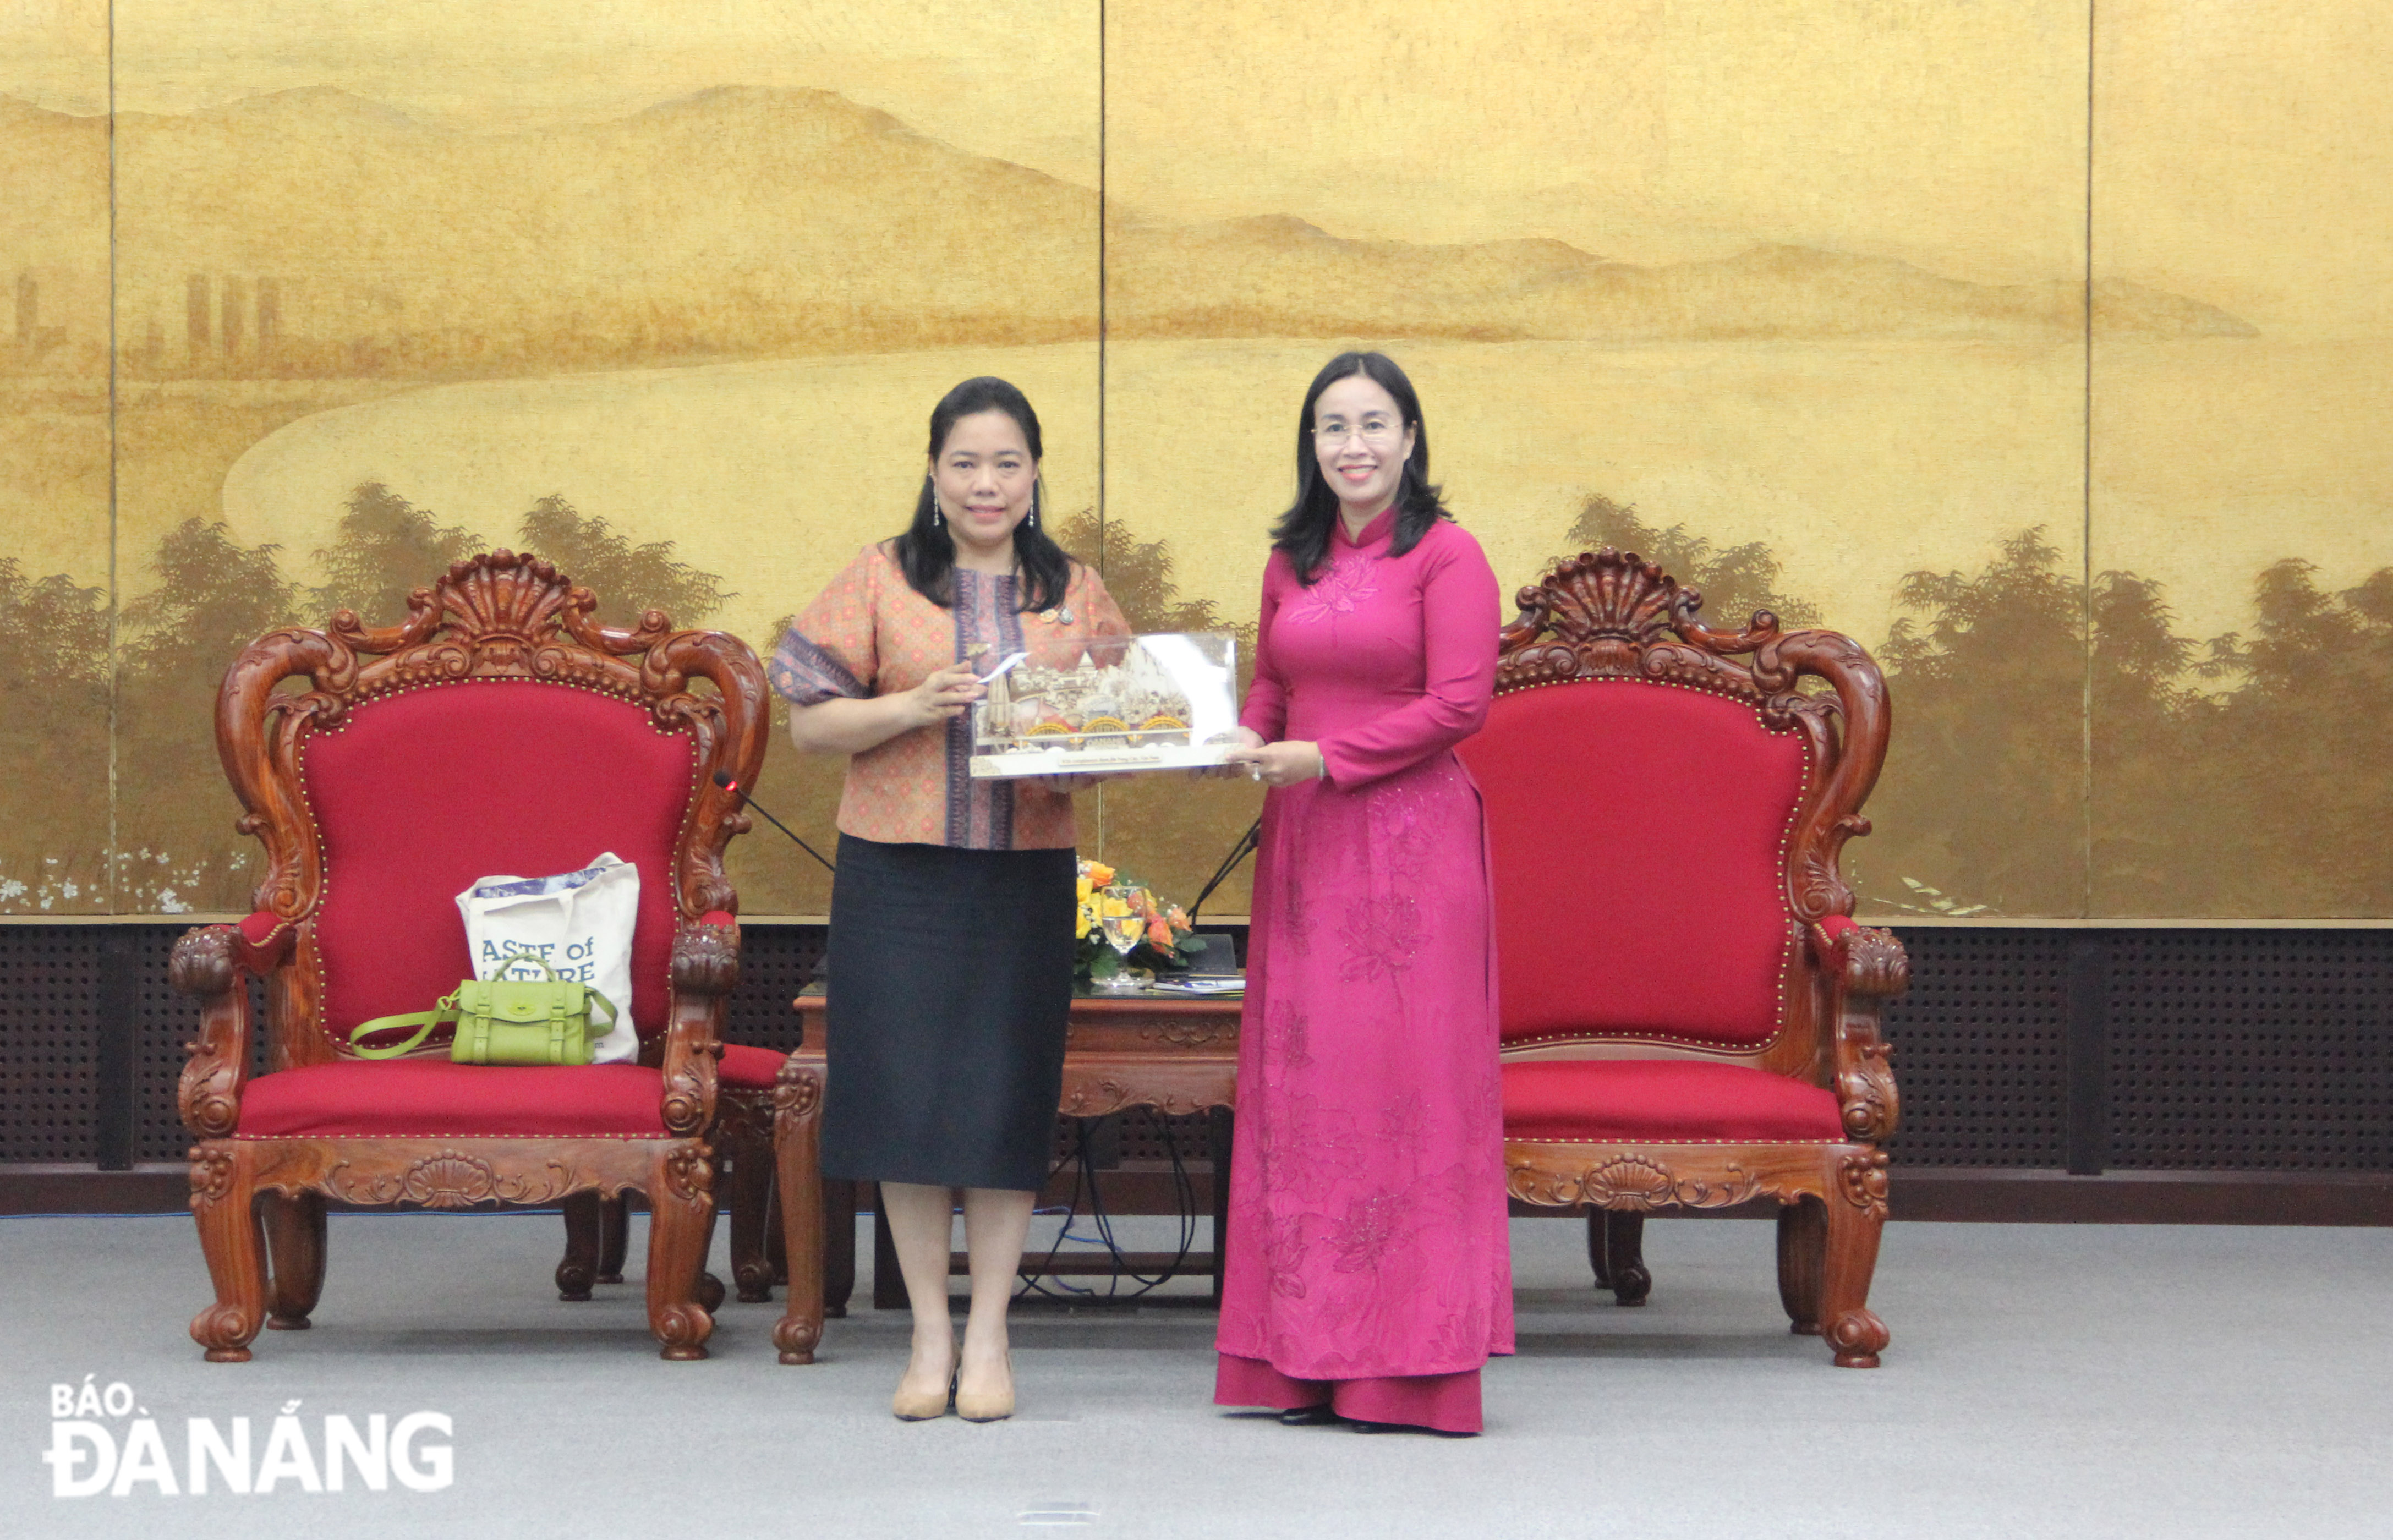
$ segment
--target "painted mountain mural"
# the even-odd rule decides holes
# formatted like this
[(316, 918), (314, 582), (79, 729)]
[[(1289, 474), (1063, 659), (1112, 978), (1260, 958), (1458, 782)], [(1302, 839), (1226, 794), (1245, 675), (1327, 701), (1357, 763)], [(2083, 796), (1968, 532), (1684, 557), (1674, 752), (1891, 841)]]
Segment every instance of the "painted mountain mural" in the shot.
[[(290, 91), (182, 116), (119, 113), (118, 334), (124, 365), (137, 375), (458, 376), (517, 371), (1094, 337), (1099, 327), (1097, 191), (940, 143), (830, 92), (725, 87), (580, 128), (492, 135), (435, 131), (386, 106), (330, 88)], [(1468, 339), (2015, 338), (2072, 335), (2083, 327), (2086, 294), (2074, 282), (1979, 285), (1878, 257), (1772, 244), (1717, 261), (1637, 267), (1543, 240), (1441, 245), (1342, 239), (1291, 216), (1172, 225), (1117, 208), (1107, 244), (1104, 328), (1113, 337), (1385, 335)], [(0, 163), (31, 196), (0, 218), (20, 263), (60, 260), (40, 244), (65, 207), (104, 202), (106, 157), (60, 153), (69, 142), (103, 135), (100, 122), (0, 101)], [(2238, 336), (2250, 327), (2202, 303), (2114, 281), (2093, 294), (2096, 326), (2138, 336)]]

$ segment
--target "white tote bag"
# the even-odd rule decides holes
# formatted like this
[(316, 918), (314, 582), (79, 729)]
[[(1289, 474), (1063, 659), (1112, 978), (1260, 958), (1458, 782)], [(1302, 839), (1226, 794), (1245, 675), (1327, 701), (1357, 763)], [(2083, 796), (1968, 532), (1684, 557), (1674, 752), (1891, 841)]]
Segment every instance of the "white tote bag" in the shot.
[[(632, 1014), (631, 957), (640, 883), (635, 867), (607, 852), (582, 870), (542, 878), (485, 876), (455, 897), (464, 920), (477, 979), (500, 977), (517, 958), (538, 958), (554, 967), (558, 977), (581, 982), (603, 994), (617, 1011), (614, 1025), (593, 1047), (593, 1063), (629, 1063), (637, 1057), (638, 1040)], [(510, 976), (536, 979), (547, 976), (538, 968), (522, 967)]]

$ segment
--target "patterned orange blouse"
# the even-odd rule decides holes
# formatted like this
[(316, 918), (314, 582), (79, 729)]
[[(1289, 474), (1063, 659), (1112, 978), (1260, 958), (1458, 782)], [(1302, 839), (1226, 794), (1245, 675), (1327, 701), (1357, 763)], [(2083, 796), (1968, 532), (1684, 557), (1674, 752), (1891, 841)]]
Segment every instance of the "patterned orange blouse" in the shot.
[[(793, 621), (766, 668), (773, 688), (796, 706), (836, 698), (864, 698), (912, 689), (938, 669), (972, 658), (984, 671), (1017, 650), (1060, 648), (1072, 641), (1130, 634), (1127, 622), (1094, 570), (1076, 561), (1064, 603), (1034, 615), (1017, 612), (1016, 578), (954, 569), (955, 607), (938, 607), (909, 586), (889, 542), (865, 548)], [(838, 816), (839, 829), (865, 840), (993, 850), (1074, 847), (1077, 842), (1071, 797), (1036, 779), (974, 779), (969, 773), (973, 714), (966, 712), (947, 724), (909, 730), (850, 759)]]

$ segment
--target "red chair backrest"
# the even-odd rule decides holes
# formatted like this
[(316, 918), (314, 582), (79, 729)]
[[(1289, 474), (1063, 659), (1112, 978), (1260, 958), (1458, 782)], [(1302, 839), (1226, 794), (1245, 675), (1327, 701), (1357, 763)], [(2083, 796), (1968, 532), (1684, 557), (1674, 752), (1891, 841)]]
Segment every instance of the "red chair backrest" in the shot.
[(455, 895), (483, 875), (543, 876), (577, 870), (606, 851), (637, 867), (642, 885), (634, 943), (632, 1014), (643, 1038), (665, 1027), (669, 958), (676, 919), (673, 853), (697, 783), (698, 755), (687, 728), (662, 731), (638, 704), (569, 685), (516, 678), (413, 687), (357, 704), (333, 729), (308, 734), (301, 751), (301, 777), (324, 859), (324, 889), (313, 924), (322, 1024), (337, 1044), (361, 1020), (427, 1008), (473, 972)]
[(640, 883), (628, 1008), (642, 1037), (652, 1040), (667, 1027), (677, 922), (739, 907), (722, 864), (725, 843), (746, 826), (737, 789), (752, 784), (765, 749), (767, 698), (761, 666), (747, 645), (723, 632), (674, 629), (666, 614), (651, 609), (629, 631), (598, 625), (595, 596), (539, 558), (499, 550), (462, 561), (412, 596), (400, 624), (371, 628), (345, 609), (323, 630), (283, 627), (247, 645), (228, 670), (216, 707), (218, 752), (268, 858), (255, 919), (298, 926), (299, 967), (281, 986), (291, 992), (268, 1017), (275, 1067), (319, 1063), (347, 1051), (351, 1028), (365, 1019), (425, 1010), (473, 972), (454, 896), (482, 876), (540, 877), (578, 870), (607, 851), (637, 867)]
[(1495, 698), (1485, 727), (1460, 750), (1483, 791), (1490, 831), (1498, 943), (1501, 1032), (1508, 1049), (1546, 1042), (1628, 1039), (1732, 1051), (1758, 1051), (1781, 1030), (1792, 923), (1786, 855), (1810, 774), (1802, 734), (1766, 726), (1753, 703), (1683, 685), (1608, 674), (1509, 690)]

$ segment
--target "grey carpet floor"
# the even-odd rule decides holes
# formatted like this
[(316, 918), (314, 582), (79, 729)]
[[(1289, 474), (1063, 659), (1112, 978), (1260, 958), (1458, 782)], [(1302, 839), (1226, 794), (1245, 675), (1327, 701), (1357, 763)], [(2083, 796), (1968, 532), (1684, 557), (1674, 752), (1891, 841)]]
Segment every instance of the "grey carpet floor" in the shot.
[[(208, 1288), (186, 1217), (1, 1219), (0, 1534), (309, 1536), (983, 1536), (1057, 1533), (1150, 1536), (2384, 1536), (2393, 1527), (2393, 1231), (1894, 1224), (1873, 1296), (1895, 1339), (1877, 1372), (1836, 1371), (1817, 1340), (1788, 1336), (1773, 1291), (1771, 1227), (1728, 1220), (1649, 1225), (1653, 1303), (1624, 1312), (1589, 1288), (1575, 1222), (1515, 1221), (1522, 1351), (1487, 1371), (1488, 1434), (1473, 1441), (1291, 1429), (1210, 1405), (1211, 1317), (1198, 1298), (1160, 1298), (1133, 1308), (1026, 1304), (1015, 1316), (1021, 1415), (1002, 1425), (896, 1424), (884, 1409), (906, 1350), (903, 1314), (869, 1309), (831, 1323), (820, 1364), (782, 1368), (768, 1341), (778, 1307), (726, 1305), (706, 1363), (665, 1364), (653, 1355), (634, 1280), (585, 1305), (558, 1303), (548, 1282), (562, 1231), (553, 1216), (334, 1216), (329, 1281), (314, 1331), (263, 1336), (248, 1365), (206, 1365), (184, 1333)], [(322, 1416), (445, 1413), (454, 1476), (446, 1489), (257, 1494), (53, 1495), (50, 1386), (124, 1383), (184, 1475), (187, 1420), (250, 1417), (261, 1455), (275, 1416), (288, 1410), (320, 1459)]]

